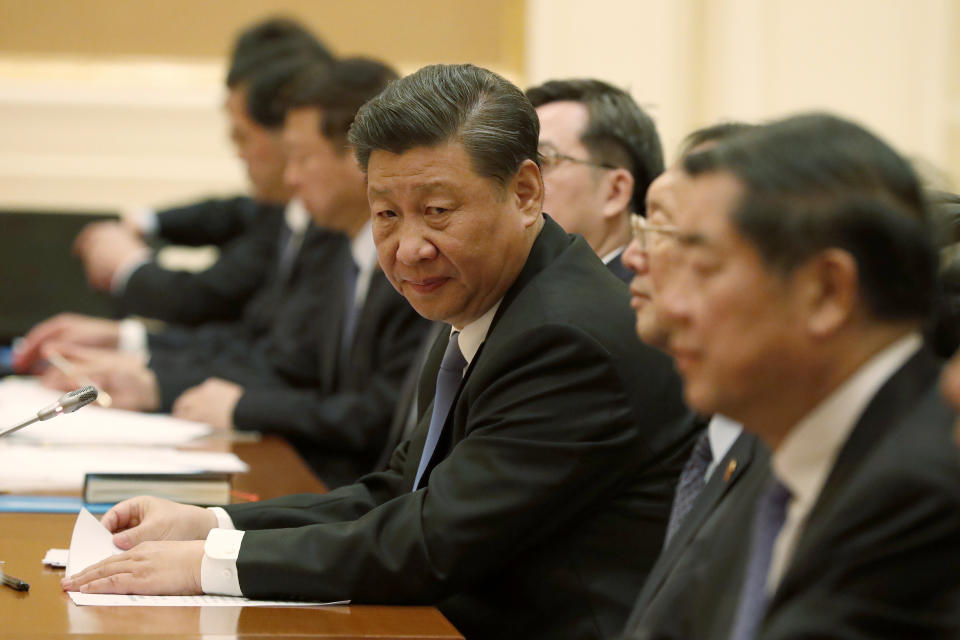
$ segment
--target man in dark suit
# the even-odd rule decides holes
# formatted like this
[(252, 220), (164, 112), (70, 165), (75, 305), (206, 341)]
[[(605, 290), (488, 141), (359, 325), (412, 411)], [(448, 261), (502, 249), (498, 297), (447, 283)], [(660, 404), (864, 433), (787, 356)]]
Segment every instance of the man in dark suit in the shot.
[[(283, 137), (290, 157), (286, 178), (313, 219), (286, 282), (265, 303), (273, 306), (273, 323), (263, 335), (237, 334), (216, 341), (216, 348), (194, 348), (153, 354), (145, 374), (130, 373), (121, 379), (120, 370), (79, 366), (95, 380), (108, 375), (103, 388), (124, 398), (123, 408), (172, 410), (175, 416), (207, 423), (222, 429), (243, 429), (282, 434), (288, 438), (330, 488), (351, 482), (372, 468), (385, 440), (401, 380), (428, 325), (391, 286), (377, 264), (363, 175), (345, 143), (352, 116), (366, 100), (378, 94), (396, 74), (381, 62), (346, 58), (329, 67), (319, 64), (300, 76), (292, 89)], [(126, 394), (127, 381), (140, 392)]]
[[(307, 220), (300, 204), (288, 203), (290, 192), (282, 180), (285, 160), (280, 138), (284, 113), (277, 98), (283, 89), (307, 64), (331, 64), (331, 53), (299, 23), (285, 19), (269, 19), (247, 28), (236, 40), (226, 81), (228, 93), (225, 108), (230, 124), (231, 138), (247, 171), (253, 196), (207, 200), (158, 212), (144, 211), (122, 223), (98, 223), (85, 227), (74, 244), (92, 286), (116, 294), (123, 312), (189, 326), (211, 323), (236, 323), (254, 298), (268, 287), (283, 244), (302, 229), (290, 229), (299, 219)], [(142, 352), (172, 344), (182, 347), (183, 330), (154, 340), (142, 323), (132, 320), (122, 322), (63, 313), (32, 328), (16, 353), (15, 364), (20, 371), (29, 371), (41, 358), (43, 347), (55, 343)], [(163, 241), (193, 246), (212, 244), (221, 248), (218, 260), (207, 269), (197, 272), (163, 268), (140, 235), (154, 236)]]
[[(318, 67), (299, 78), (288, 100), (284, 138), (288, 154), (287, 181), (309, 211), (315, 226), (334, 236), (304, 270), (324, 277), (311, 300), (311, 309), (299, 315), (308, 323), (307, 340), (285, 341), (277, 334), (274, 350), (275, 368), (296, 385), (210, 379), (180, 395), (173, 408), (174, 416), (206, 422), (218, 427), (256, 430), (286, 435), (328, 487), (339, 487), (372, 470), (386, 436), (402, 379), (413, 358), (428, 323), (396, 292), (378, 267), (363, 176), (346, 143), (347, 130), (358, 107), (397, 75), (380, 62), (345, 58), (328, 69)], [(181, 380), (190, 373), (175, 368), (172, 377)], [(169, 381), (182, 389), (183, 382)]]
[[(637, 600), (624, 631), (624, 637), (650, 637), (675, 631), (680, 638), (689, 609), (684, 601), (699, 578), (700, 567), (718, 554), (717, 541), (723, 528), (740, 528), (741, 514), (749, 512), (767, 476), (769, 455), (765, 446), (752, 434), (743, 432), (741, 425), (719, 415), (708, 418), (696, 417), (705, 427), (681, 475), (673, 505), (664, 547)], [(661, 274), (670, 270), (670, 253), (676, 246), (672, 234), (676, 231), (675, 212), (680, 204), (677, 186), (682, 182), (682, 168), (672, 166), (652, 182), (647, 192), (646, 219), (634, 215), (634, 238), (624, 253), (623, 262), (636, 274), (630, 284), (632, 306), (637, 316), (637, 334), (648, 344), (665, 350), (669, 348), (667, 330), (657, 319), (653, 302), (657, 294), (649, 268), (654, 256), (661, 264)], [(692, 151), (703, 150), (725, 139), (749, 129), (748, 125), (725, 123), (698, 130), (687, 136), (681, 148), (681, 159)]]
[(622, 254), (630, 239), (630, 213), (643, 213), (647, 187), (664, 168), (662, 148), (654, 122), (627, 92), (601, 81), (592, 79), (550, 80), (525, 92), (536, 109), (541, 125), (539, 140), (545, 191), (544, 209), (568, 232), (581, 234), (609, 268), (623, 281), (629, 281), (633, 274), (622, 264)]
[[(605, 268), (582, 238), (568, 235), (542, 212), (543, 190), (537, 159), (537, 117), (520, 90), (489, 71), (465, 65), (428, 67), (393, 84), (362, 108), (349, 134), (366, 175), (379, 261), (390, 281), (424, 317), (449, 322), (456, 331), (442, 334), (427, 360), (420, 386), (423, 419), (411, 437), (397, 448), (389, 469), (323, 496), (303, 495), (215, 512), (142, 498), (118, 505), (104, 520), (124, 548), (158, 536), (191, 541), (142, 544), (65, 582), (65, 588), (98, 591), (219, 592), (392, 603), (435, 603), (468, 638), (591, 638), (617, 634), (661, 543), (671, 494), (690, 439), (677, 381), (666, 357), (636, 340), (623, 284)], [(123, 572), (131, 558), (151, 556), (137, 579)]]
[[(954, 569), (960, 559), (960, 470), (950, 437), (955, 414), (942, 403), (936, 389), (938, 365), (922, 346), (920, 329), (932, 305), (937, 262), (919, 184), (909, 164), (879, 139), (851, 122), (815, 113), (770, 123), (685, 158), (682, 204), (677, 208), (675, 236), (679, 245), (668, 273), (654, 257), (651, 267), (658, 291), (653, 304), (668, 326), (669, 344), (685, 383), (685, 397), (695, 410), (729, 415), (757, 435), (772, 449), (771, 477), (744, 527), (724, 531), (717, 545), (720, 555), (707, 563), (688, 603), (686, 631), (652, 636), (696, 638), (956, 638), (960, 632), (959, 582)], [(738, 594), (734, 607), (717, 606), (732, 593)]]

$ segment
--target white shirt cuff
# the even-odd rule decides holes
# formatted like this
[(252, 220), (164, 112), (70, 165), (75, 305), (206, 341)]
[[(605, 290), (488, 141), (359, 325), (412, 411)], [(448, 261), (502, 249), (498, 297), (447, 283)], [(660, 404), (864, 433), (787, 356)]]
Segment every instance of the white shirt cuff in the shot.
[(221, 529), (234, 530), (236, 529), (231, 517), (229, 515), (223, 507), (206, 507), (213, 512), (217, 520), (217, 527)]
[(151, 252), (149, 248), (143, 248), (117, 269), (114, 274), (111, 283), (111, 292), (115, 295), (122, 295), (125, 290), (128, 281), (134, 272), (143, 265), (151, 261)]
[(149, 354), (146, 328), (142, 322), (132, 319), (124, 319), (119, 323), (118, 350), (124, 353), (136, 355), (143, 359), (144, 363), (148, 360)]
[(159, 226), (157, 213), (153, 208), (147, 207), (137, 207), (130, 210), (128, 215), (134, 222), (141, 235), (145, 237), (155, 235)]
[(239, 580), (236, 562), (244, 535), (243, 531), (215, 528), (209, 532), (204, 545), (204, 554), (201, 565), (201, 588), (204, 593), (237, 596), (243, 595), (240, 589)]

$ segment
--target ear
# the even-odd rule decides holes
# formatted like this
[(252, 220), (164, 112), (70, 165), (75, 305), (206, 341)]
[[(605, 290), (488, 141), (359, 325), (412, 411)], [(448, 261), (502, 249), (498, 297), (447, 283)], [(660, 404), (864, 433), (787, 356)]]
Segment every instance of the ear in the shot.
[(635, 183), (633, 175), (627, 170), (623, 168), (606, 171), (604, 177), (604, 199), (600, 213), (606, 218), (618, 217), (625, 211), (629, 210)]
[(528, 227), (541, 218), (544, 195), (543, 181), (539, 167), (531, 160), (527, 159), (523, 161), (513, 178), (509, 186), (508, 197), (512, 198), (517, 208), (521, 212), (524, 226)]
[(801, 303), (804, 307), (806, 329), (815, 338), (824, 338), (835, 334), (855, 316), (859, 298), (858, 291), (858, 272), (856, 262), (852, 255), (840, 249), (828, 249), (819, 253), (802, 266), (795, 275), (798, 280), (796, 284), (800, 287)]

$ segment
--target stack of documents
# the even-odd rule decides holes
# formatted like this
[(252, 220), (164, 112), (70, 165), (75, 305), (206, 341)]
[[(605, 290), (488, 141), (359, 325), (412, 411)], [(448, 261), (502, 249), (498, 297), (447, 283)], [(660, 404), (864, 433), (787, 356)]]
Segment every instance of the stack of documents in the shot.
[[(165, 416), (102, 408), (90, 405), (77, 411), (29, 426), (0, 441), (0, 492), (65, 491), (81, 490), (86, 473), (191, 473), (208, 471), (230, 473), (245, 472), (249, 467), (233, 453), (178, 450), (174, 448), (211, 433), (213, 429), (208, 425)], [(32, 379), (0, 379), (0, 430), (21, 422), (58, 399), (62, 393), (44, 388)]]

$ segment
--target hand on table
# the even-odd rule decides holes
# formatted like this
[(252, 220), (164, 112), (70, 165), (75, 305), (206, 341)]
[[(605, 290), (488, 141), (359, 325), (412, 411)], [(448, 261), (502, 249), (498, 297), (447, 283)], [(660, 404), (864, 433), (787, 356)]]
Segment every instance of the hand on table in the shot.
[(143, 542), (152, 541), (176, 541), (204, 540), (211, 529), (218, 527), (216, 517), (212, 511), (200, 507), (182, 504), (156, 497), (140, 496), (119, 503), (110, 509), (100, 520), (104, 527), (113, 534), (113, 543), (121, 549), (128, 550)]
[(116, 222), (98, 222), (87, 225), (78, 235), (74, 242), (73, 251), (82, 261), (88, 282), (94, 288), (109, 292), (117, 272), (122, 268), (150, 256), (150, 250), (140, 237), (126, 226)]
[(57, 389), (68, 390), (75, 388), (81, 378), (87, 378), (112, 397), (112, 408), (147, 411), (156, 410), (160, 407), (160, 395), (156, 377), (152, 371), (146, 367), (138, 356), (119, 353), (111, 350), (54, 344), (47, 347), (58, 353), (72, 365), (71, 376), (55, 368), (48, 368), (40, 380), (46, 386)]
[(61, 313), (34, 326), (26, 335), (14, 353), (14, 366), (17, 371), (24, 373), (33, 370), (42, 358), (42, 350), (51, 345), (83, 346), (113, 349), (117, 348), (119, 337), (119, 321), (72, 313)]
[(158, 541), (141, 543), (131, 550), (108, 558), (72, 576), (61, 580), (64, 591), (78, 591), (86, 593), (135, 594), (148, 595), (192, 595), (201, 594), (201, 567), (204, 551), (204, 540), (190, 541)]
[(202, 383), (183, 392), (174, 402), (172, 414), (176, 417), (206, 423), (218, 429), (229, 430), (234, 429), (233, 416), (235, 408), (244, 391), (243, 386), (218, 378), (210, 378)]

